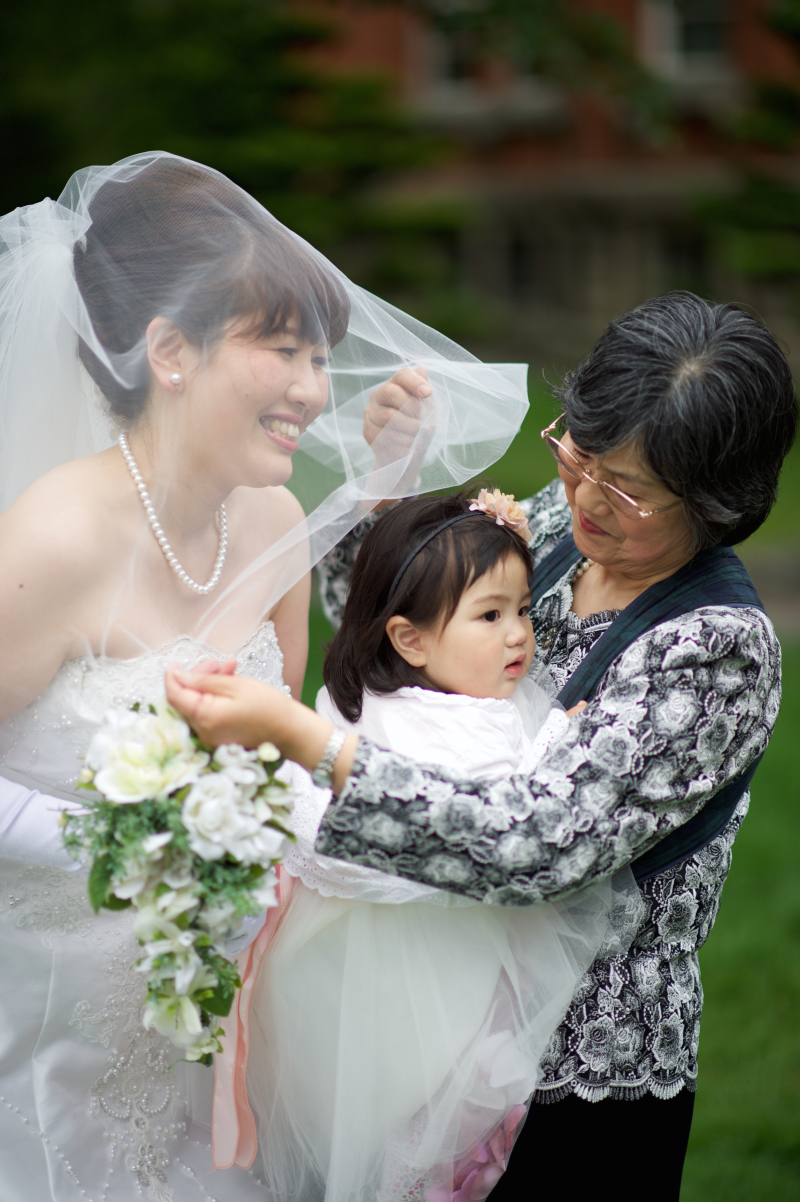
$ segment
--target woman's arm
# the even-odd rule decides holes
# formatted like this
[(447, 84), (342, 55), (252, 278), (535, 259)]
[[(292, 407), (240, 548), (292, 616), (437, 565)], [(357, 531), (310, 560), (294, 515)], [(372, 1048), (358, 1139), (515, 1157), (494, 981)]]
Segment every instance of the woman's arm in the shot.
[[(710, 607), (656, 628), (632, 644), (610, 669), (598, 693), (529, 777), (513, 777), (498, 781), (466, 779), (431, 768), (349, 736), (335, 767), (334, 786), (339, 795), (323, 816), (317, 851), (497, 904), (526, 904), (581, 888), (631, 862), (676, 827), (688, 821), (712, 795), (740, 773), (765, 748), (776, 719), (780, 695), (780, 651), (771, 626), (759, 612)], [(307, 768), (318, 763), (332, 728), (318, 716), (275, 693), (270, 697), (254, 681), (245, 685), (237, 682), (222, 706), (204, 692), (169, 693), (174, 705), (201, 720), (201, 735), (237, 740), (243, 733), (251, 746), (266, 737)], [(196, 682), (204, 690), (212, 677)]]
[(361, 741), (347, 783), (323, 817), (316, 850), (497, 904), (525, 904), (578, 889), (625, 866), (699, 811), (710, 797), (745, 769), (766, 746), (777, 716), (780, 694), (780, 650), (769, 622), (755, 611), (709, 608), (658, 627), (632, 644), (611, 668), (600, 690), (530, 777), (515, 777), (497, 782), (466, 780), (428, 769)]

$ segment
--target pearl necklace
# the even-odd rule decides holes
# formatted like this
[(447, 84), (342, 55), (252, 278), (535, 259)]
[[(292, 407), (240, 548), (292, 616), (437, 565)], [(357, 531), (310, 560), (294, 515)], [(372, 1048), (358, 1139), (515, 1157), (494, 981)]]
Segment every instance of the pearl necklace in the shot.
[(594, 563), (596, 562), (586, 557), (581, 562), (573, 578), (573, 584), (582, 576), (583, 576)]
[(219, 583), (227, 552), (227, 529), (225, 507), (221, 503), (219, 511), (219, 548), (212, 575), (206, 585), (201, 585), (194, 581), (182, 567), (173, 551), (156, 514), (137, 464), (129, 448), (125, 434), (119, 435), (118, 444), (143, 503), (146, 515), (155, 537), (168, 563), (179, 579), (196, 593), (202, 595), (208, 594)]

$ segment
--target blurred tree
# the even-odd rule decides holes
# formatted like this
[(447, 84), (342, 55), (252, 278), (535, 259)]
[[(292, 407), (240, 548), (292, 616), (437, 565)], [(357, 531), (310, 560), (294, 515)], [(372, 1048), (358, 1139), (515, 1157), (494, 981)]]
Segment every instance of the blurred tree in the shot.
[(0, 179), (0, 212), (58, 193), (72, 171), (88, 163), (107, 163), (143, 149), (165, 149), (216, 166), (257, 197), (280, 218), (319, 245), (333, 245), (353, 228), (353, 196), (376, 174), (426, 161), (436, 143), (414, 130), (393, 105), (386, 80), (365, 74), (338, 77), (312, 65), (305, 51), (330, 39), (336, 26), (278, 0), (74, 0), (68, 8), (59, 0), (29, 0), (5, 9), (0, 52), (0, 138), (5, 168)]
[[(701, 207), (701, 217), (707, 227), (713, 256), (725, 269), (746, 279), (800, 281), (800, 190), (783, 177), (779, 169), (772, 174), (751, 170), (746, 171), (741, 186), (733, 196), (704, 202)], [(734, 146), (738, 154), (742, 142), (789, 154), (796, 150), (800, 136), (800, 89), (789, 84), (764, 81), (756, 85), (752, 104), (734, 128)], [(788, 42), (800, 61), (800, 0), (778, 0), (764, 12), (764, 19), (769, 28)]]

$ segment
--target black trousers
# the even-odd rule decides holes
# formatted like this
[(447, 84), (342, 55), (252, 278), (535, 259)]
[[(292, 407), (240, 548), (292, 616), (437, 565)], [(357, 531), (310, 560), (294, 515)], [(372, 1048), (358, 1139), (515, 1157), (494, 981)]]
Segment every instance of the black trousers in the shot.
[(572, 1095), (559, 1102), (532, 1105), (528, 1119), (514, 1146), (506, 1172), (490, 1195), (489, 1202), (574, 1202), (614, 1195), (622, 1199), (643, 1196), (650, 1202), (678, 1202), (681, 1178), (692, 1120), (694, 1093), (684, 1089), (674, 1098), (663, 1102), (649, 1094), (635, 1101), (607, 1099), (592, 1104)]

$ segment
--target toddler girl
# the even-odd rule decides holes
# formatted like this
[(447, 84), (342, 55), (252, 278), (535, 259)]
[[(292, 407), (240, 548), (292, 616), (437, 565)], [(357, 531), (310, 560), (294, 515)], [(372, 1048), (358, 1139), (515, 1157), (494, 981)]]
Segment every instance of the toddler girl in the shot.
[[(294, 821), (298, 841), (282, 868), (282, 904), (245, 962), (241, 1009), (250, 1002), (246, 1089), (258, 1120), (258, 1164), (273, 1198), (313, 1202), (464, 1202), (485, 1198), (501, 1176), (546, 1046), (605, 935), (612, 888), (601, 885), (565, 901), (518, 909), (483, 905), (461, 896), (314, 853), (317, 826), (330, 796), (297, 770)], [(482, 491), (475, 502), (461, 497), (421, 497), (389, 508), (366, 537), (356, 563), (343, 622), (328, 652), (317, 709), (334, 724), (419, 760), (498, 779), (490, 807), (484, 809), (437, 781), (442, 823), (457, 824), (474, 849), (486, 824), (507, 832), (498, 850), (510, 877), (525, 860), (525, 840), (513, 828), (527, 812), (509, 777), (531, 769), (569, 720), (528, 676), (535, 648), (529, 609), (531, 565), (524, 514), (511, 498)], [(238, 1070), (228, 1049), (218, 1065), (216, 1163), (222, 1167), (220, 1134), (236, 1110), (224, 1088), (241, 1070), (241, 1038)], [(404, 828), (388, 816), (375, 814), (375, 833), (390, 851), (397, 847)], [(238, 1163), (248, 1163), (255, 1151), (251, 1135), (243, 1140), (239, 1130)], [(445, 871), (462, 883), (469, 862), (453, 856)], [(409, 799), (422, 787), (410, 774)]]

